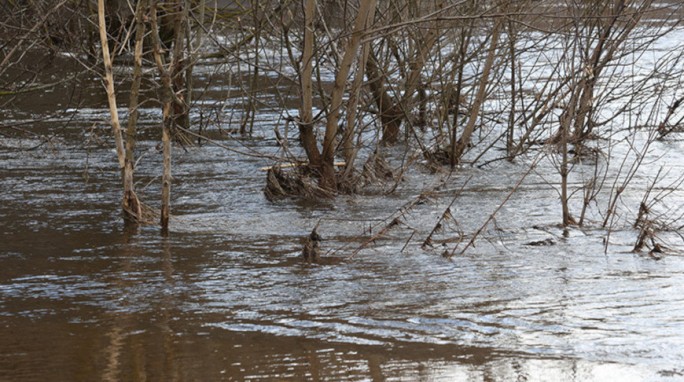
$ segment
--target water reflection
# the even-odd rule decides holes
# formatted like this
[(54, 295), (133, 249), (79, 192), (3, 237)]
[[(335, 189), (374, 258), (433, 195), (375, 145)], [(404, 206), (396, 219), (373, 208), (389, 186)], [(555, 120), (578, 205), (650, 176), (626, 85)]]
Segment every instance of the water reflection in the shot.
[[(127, 231), (91, 237), (87, 248), (65, 238), (61, 231), (44, 231), (37, 234), (47, 242), (62, 245), (29, 252), (17, 248), (4, 254), (0, 290), (2, 309), (0, 375), (11, 380), (75, 380), (79, 379), (126, 380), (306, 379), (373, 380), (557, 380), (598, 381), (607, 379), (638, 380), (678, 375), (683, 339), (682, 270), (677, 258), (667, 258), (658, 263), (630, 254), (608, 256), (576, 253), (560, 245), (553, 254), (545, 250), (515, 251), (466, 256), (449, 261), (417, 251), (393, 255), (389, 247), (332, 265), (308, 266), (298, 261), (297, 237), (264, 237), (259, 241), (223, 240), (223, 235), (189, 232), (162, 239), (155, 230), (143, 228), (136, 232)], [(600, 249), (599, 240), (593, 248), (589, 239), (584, 248)]]

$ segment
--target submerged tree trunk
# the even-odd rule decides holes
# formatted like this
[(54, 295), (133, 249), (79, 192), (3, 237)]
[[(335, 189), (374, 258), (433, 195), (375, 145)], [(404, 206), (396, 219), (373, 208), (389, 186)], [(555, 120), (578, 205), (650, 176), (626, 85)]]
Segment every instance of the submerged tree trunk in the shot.
[(162, 147), (163, 155), (162, 190), (161, 210), (160, 223), (164, 233), (168, 232), (168, 225), (170, 212), (171, 158), (171, 152), (170, 131), (173, 120), (171, 113), (174, 95), (171, 76), (164, 63), (164, 58), (162, 54), (162, 42), (159, 35), (157, 17), (156, 0), (152, 2), (151, 16), (153, 53), (157, 67), (160, 73), (162, 84), (161, 94), (162, 110)]
[(568, 152), (568, 143), (570, 135), (570, 130), (571, 119), (575, 112), (574, 107), (574, 103), (571, 103), (570, 108), (560, 118), (561, 139), (560, 143), (561, 157), (560, 169), (561, 183), (561, 197), (562, 219), (563, 228), (575, 223), (574, 220), (570, 214), (569, 209), (568, 177), (569, 173)]
[(510, 107), (508, 123), (508, 127), (506, 135), (506, 147), (507, 159), (512, 162), (515, 156), (514, 147), (514, 143), (517, 101), (517, 75), (516, 71), (518, 70), (516, 63), (517, 58), (516, 43), (517, 36), (513, 21), (509, 19), (508, 24), (508, 32), (510, 72)]
[(134, 190), (133, 175), (134, 160), (135, 132), (137, 120), (137, 99), (142, 71), (142, 38), (144, 34), (144, 25), (141, 20), (144, 10), (144, 0), (139, 1), (136, 17), (140, 21), (137, 26), (136, 39), (134, 73), (129, 108), (130, 115), (126, 131), (126, 140), (124, 144), (119, 118), (114, 85), (112, 62), (109, 49), (104, 0), (98, 0), (98, 21), (105, 73), (104, 79), (110, 112), (112, 131), (114, 136), (118, 161), (123, 183), (124, 193), (122, 200), (122, 208), (125, 220), (139, 223), (142, 213), (141, 205)]
[[(357, 71), (351, 87), (349, 99), (347, 103), (346, 118), (346, 129), (343, 135), (341, 145), (345, 162), (344, 177), (348, 177), (352, 173), (357, 151), (354, 146), (353, 141), (355, 133), (355, 128), (357, 121), (357, 109), (364, 78), (366, 62), (369, 60), (370, 50), (370, 42), (366, 41), (362, 47), (362, 52), (357, 64)], [(372, 9), (369, 13), (366, 23), (366, 28), (372, 22), (375, 16), (375, 9)]]
[(145, 14), (147, 6), (147, 0), (139, 0), (135, 14), (136, 24), (133, 77), (131, 87), (131, 92), (129, 100), (129, 113), (126, 132), (125, 163), (123, 179), (124, 183), (124, 190), (123, 209), (128, 220), (136, 223), (142, 221), (142, 207), (135, 192), (134, 185), (134, 166), (135, 162), (134, 151), (136, 143), (136, 137), (137, 123), (139, 114), (138, 107), (138, 101), (140, 86), (142, 78), (142, 60), (145, 30)]
[(171, 140), (172, 130), (177, 119), (185, 112), (187, 107), (177, 95), (184, 85), (181, 78), (183, 61), (181, 56), (183, 51), (184, 24), (182, 20), (186, 17), (188, 12), (186, 0), (176, 0), (174, 7), (176, 20), (174, 30), (174, 49), (170, 68), (166, 66), (162, 52), (162, 42), (159, 36), (156, 7), (158, 1), (154, 0), (151, 7), (151, 22), (153, 51), (154, 57), (162, 82), (161, 94), (162, 110), (162, 136), (163, 160), (161, 213), (160, 222), (163, 234), (167, 232), (170, 214), (170, 199), (172, 178), (171, 173), (171, 159), (172, 153)]
[(160, 220), (163, 234), (164, 233), (168, 232), (168, 227), (170, 212), (171, 174), (171, 129), (172, 119), (170, 115), (170, 103), (165, 103), (163, 110), (162, 141), (163, 153), (162, 193), (161, 215)]
[(379, 112), (382, 126), (382, 142), (388, 144), (396, 143), (399, 137), (401, 124), (402, 124), (405, 114), (401, 107), (400, 103), (394, 101), (385, 88), (384, 81), (385, 75), (381, 72), (375, 55), (371, 53), (371, 57), (366, 61), (366, 69), (369, 79), (369, 87), (372, 93)]
[(313, 87), (312, 83), (314, 51), (313, 47), (314, 31), (314, 21), (316, 6), (316, 0), (305, 0), (304, 7), (305, 22), (304, 35), (304, 47), (301, 60), (301, 74), (300, 78), (301, 92), (301, 99), (299, 130), (301, 143), (304, 149), (311, 168), (316, 169), (320, 169), (321, 155), (317, 146), (316, 138), (314, 132), (312, 107), (313, 109)]
[(472, 34), (472, 23), (468, 23), (466, 27), (461, 28), (459, 40), (459, 52), (456, 63), (456, 80), (455, 89), (451, 89), (446, 96), (444, 101), (448, 106), (445, 118), (448, 118), (448, 114), (449, 110), (453, 110), (453, 121), (449, 135), (450, 145), (451, 151), (449, 157), (450, 166), (453, 168), (458, 164), (458, 158), (456, 153), (458, 141), (458, 129), (462, 103), (460, 99), (464, 97), (463, 90), (465, 65), (467, 60), (466, 57)]
[[(399, 139), (402, 125), (406, 119), (408, 113), (413, 107), (413, 103), (416, 93), (421, 85), (421, 77), (424, 68), (430, 57), (430, 53), (438, 42), (440, 34), (440, 19), (434, 19), (426, 30), (425, 35), (419, 30), (417, 39), (410, 41), (415, 44), (410, 48), (411, 54), (408, 60), (408, 71), (405, 71), (405, 79), (401, 95), (396, 92), (395, 97), (390, 96), (390, 89), (386, 89), (384, 80), (387, 76), (380, 68), (377, 56), (368, 59), (366, 63), (366, 70), (369, 76), (369, 85), (379, 112), (382, 125), (382, 143), (387, 144), (396, 143)], [(411, 7), (416, 14), (419, 7), (416, 2), (412, 2)], [(435, 4), (436, 9), (442, 9), (445, 2), (440, 1)]]
[(496, 20), (493, 28), (489, 50), (480, 79), (478, 89), (473, 101), (467, 123), (464, 129), (460, 139), (452, 149), (452, 156), (451, 160), (453, 164), (458, 164), (466, 148), (470, 145), (471, 138), (476, 126), (477, 121), (480, 116), (481, 108), (485, 100), (487, 87), (489, 81), (490, 73), (496, 58), (496, 52), (499, 40), (501, 27), (503, 20)]
[(376, 0), (370, 0), (361, 3), (356, 17), (354, 29), (345, 49), (343, 58), (336, 76), (331, 96), (330, 108), (327, 120), (322, 152), (321, 175), (320, 184), (323, 189), (330, 191), (335, 191), (337, 187), (334, 164), (334, 159), (336, 147), (335, 140), (338, 130), (338, 122), (343, 99), (343, 95), (346, 89), (346, 83), (353, 61), (356, 56), (366, 25), (369, 14), (375, 11)]

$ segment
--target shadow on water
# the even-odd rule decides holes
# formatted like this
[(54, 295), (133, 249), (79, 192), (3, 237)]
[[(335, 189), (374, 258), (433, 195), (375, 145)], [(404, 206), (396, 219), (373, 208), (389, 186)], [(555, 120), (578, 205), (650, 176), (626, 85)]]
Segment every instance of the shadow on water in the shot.
[[(466, 254), (446, 261), (438, 250), (425, 252), (416, 244), (404, 245), (410, 233), (425, 236), (461, 185), (472, 174), (475, 179), (452, 210), (463, 230), (471, 233), (481, 225), (484, 211), (493, 211), (516, 179), (509, 163), (485, 172), (467, 168), (436, 196), (407, 214), (406, 224), (351, 258), (351, 252), (365, 241), (369, 225), (389, 216), (434, 180), (419, 170), (407, 177), (396, 194), (346, 197), (318, 203), (283, 201), (270, 203), (263, 195), (265, 159), (245, 157), (209, 145), (176, 152), (174, 173), (172, 234), (164, 239), (156, 226), (131, 229), (121, 223), (116, 162), (104, 127), (92, 128), (107, 118), (102, 105), (92, 105), (51, 121), (35, 122), (35, 131), (50, 132), (51, 126), (62, 125), (62, 138), (37, 151), (20, 150), (42, 142), (37, 138), (5, 139), (0, 150), (0, 381), (147, 380), (512, 380), (627, 381), (681, 378), (684, 374), (684, 263), (675, 255), (657, 262), (630, 252), (635, 232), (614, 232), (611, 253), (603, 254), (604, 231), (557, 229), (558, 201), (543, 181), (527, 183), (504, 208), (491, 235)], [(151, 124), (139, 146), (144, 159), (137, 170), (142, 200), (157, 200), (159, 160)], [(318, 223), (327, 259), (320, 265), (307, 265), (299, 259), (303, 239)], [(241, 149), (269, 150), (273, 142), (258, 140), (239, 142), (227, 140)]]

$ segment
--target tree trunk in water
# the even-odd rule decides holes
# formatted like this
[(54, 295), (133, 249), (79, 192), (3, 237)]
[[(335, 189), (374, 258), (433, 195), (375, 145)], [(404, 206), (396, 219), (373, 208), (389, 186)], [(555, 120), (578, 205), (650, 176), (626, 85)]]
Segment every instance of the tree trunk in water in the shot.
[(454, 168), (458, 162), (456, 155), (456, 151), (458, 140), (458, 134), (459, 118), (461, 111), (461, 99), (463, 96), (462, 92), (464, 80), (464, 76), (466, 57), (468, 48), (472, 34), (472, 28), (466, 29), (462, 27), (460, 35), (459, 54), (455, 66), (457, 71), (456, 88), (449, 91), (454, 91), (452, 99), (452, 94), (448, 94), (447, 102), (449, 110), (453, 109), (453, 121), (449, 135), (451, 151), (449, 158), (451, 168)]
[[(434, 21), (425, 35), (421, 35), (412, 52), (412, 57), (409, 67), (410, 71), (406, 74), (406, 78), (403, 90), (403, 96), (399, 96), (393, 99), (384, 87), (384, 75), (379, 68), (375, 57), (368, 59), (365, 66), (369, 76), (369, 85), (378, 107), (383, 128), (382, 142), (386, 144), (392, 144), (397, 142), (399, 138), (402, 124), (406, 118), (408, 110), (412, 108), (412, 102), (416, 93), (421, 85), (421, 74), (430, 53), (439, 39), (440, 30), (438, 21)], [(417, 12), (418, 6), (417, 2), (411, 2), (415, 12)], [(442, 8), (444, 3), (439, 1), (436, 8)]]
[(562, 216), (562, 223), (563, 227), (567, 227), (574, 222), (569, 212), (569, 203), (568, 184), (567, 179), (569, 174), (568, 161), (568, 153), (569, 123), (561, 122), (561, 143), (560, 148), (562, 156), (560, 165), (561, 185), (561, 194)]
[(139, 92), (142, 76), (142, 66), (143, 44), (145, 32), (145, 13), (147, 5), (147, 0), (140, 0), (137, 5), (136, 14), (136, 27), (133, 76), (129, 101), (129, 114), (126, 131), (125, 164), (123, 180), (124, 184), (124, 188), (123, 209), (127, 220), (136, 223), (141, 221), (142, 217), (142, 208), (134, 189), (134, 184), (133, 179), (135, 159), (134, 158), (134, 150), (136, 142), (136, 132), (139, 113), (138, 108), (138, 100)]
[(572, 224), (576, 224), (569, 211), (568, 175), (570, 171), (569, 167), (568, 154), (569, 142), (571, 135), (571, 128), (573, 124), (573, 119), (577, 117), (577, 106), (581, 92), (580, 84), (583, 82), (581, 81), (571, 86), (575, 87), (565, 108), (559, 119), (560, 127), (560, 139), (561, 161), (560, 165), (561, 187), (562, 226), (566, 227)]
[[(353, 140), (355, 132), (355, 128), (357, 121), (357, 109), (359, 97), (363, 82), (365, 73), (365, 67), (370, 55), (370, 42), (365, 42), (362, 47), (362, 52), (357, 65), (357, 71), (354, 78), (348, 102), (347, 103), (346, 128), (341, 144), (345, 161), (344, 177), (348, 177), (352, 173), (357, 150), (354, 149)], [(366, 23), (367, 28), (374, 19), (375, 15), (375, 9), (372, 9), (369, 13)]]
[(473, 101), (468, 121), (465, 127), (460, 140), (452, 150), (452, 159), (451, 157), (452, 166), (459, 163), (465, 149), (470, 143), (481, 109), (482, 105), (485, 101), (487, 85), (489, 81), (489, 76), (496, 57), (496, 51), (499, 40), (501, 26), (503, 22), (502, 20), (496, 20), (493, 29), (491, 39), (490, 49), (488, 53), (480, 80), (478, 91)]
[[(174, 89), (174, 80), (172, 73), (177, 77), (180, 72), (183, 35), (183, 24), (177, 20), (176, 24), (173, 59), (170, 69), (165, 66), (162, 50), (162, 42), (158, 32), (157, 9), (156, 11), (157, 1), (154, 0), (151, 7), (151, 32), (154, 58), (162, 80), (161, 96), (163, 117), (162, 128), (163, 167), (162, 178), (162, 201), (160, 222), (163, 234), (167, 234), (170, 212), (171, 164), (171, 130), (175, 122), (173, 112), (182, 102), (176, 97)], [(187, 11), (182, 0), (177, 0), (175, 7), (178, 13), (176, 17), (183, 18)]]
[(162, 186), (162, 196), (161, 215), (160, 222), (163, 234), (168, 233), (168, 226), (170, 213), (171, 173), (171, 137), (170, 129), (173, 122), (171, 115), (171, 103), (167, 102), (164, 106), (163, 111), (162, 142), (163, 148), (163, 163)]
[(516, 73), (517, 69), (516, 62), (517, 57), (516, 42), (516, 32), (514, 28), (514, 22), (510, 19), (508, 22), (510, 65), (510, 71), (511, 75), (510, 82), (510, 101), (511, 103), (509, 115), (508, 126), (506, 141), (506, 149), (508, 160), (512, 162), (516, 153), (513, 151), (514, 145), (515, 123), (516, 112), (517, 90), (517, 80)]
[[(125, 145), (122, 135), (115, 93), (113, 76), (112, 61), (109, 51), (109, 47), (105, 14), (104, 0), (98, 0), (98, 21), (105, 73), (104, 79), (110, 112), (112, 131), (114, 136), (118, 161), (123, 183), (124, 193), (122, 200), (122, 208), (125, 220), (137, 222), (141, 219), (142, 211), (140, 203), (134, 191), (133, 175), (134, 167), (135, 126), (137, 122), (137, 100), (142, 70), (142, 37), (144, 33), (144, 25), (138, 25), (136, 36), (134, 78), (131, 90), (131, 95), (129, 107), (130, 114), (126, 134), (126, 140)], [(143, 0), (138, 5), (138, 13), (141, 18), (144, 11)]]
[(335, 149), (336, 149), (335, 138), (337, 134), (339, 117), (343, 99), (343, 95), (346, 89), (346, 83), (353, 61), (356, 56), (365, 29), (369, 14), (375, 10), (376, 0), (368, 0), (370, 1), (361, 2), (355, 22), (354, 30), (348, 42), (336, 77), (331, 96), (330, 110), (327, 119), (322, 154), (322, 164), (320, 184), (323, 189), (330, 191), (336, 191), (337, 187), (337, 183), (335, 175), (334, 161)]
[(320, 169), (321, 155), (318, 149), (313, 128), (313, 112), (312, 114), (313, 100), (312, 96), (313, 90), (312, 82), (313, 66), (313, 43), (314, 19), (316, 4), (316, 0), (306, 0), (304, 6), (305, 21), (304, 40), (304, 48), (302, 53), (301, 72), (301, 77), (300, 79), (302, 104), (300, 110), (299, 130), (301, 143), (305, 151), (310, 167), (316, 169)]
[(404, 113), (398, 103), (395, 103), (387, 92), (384, 87), (384, 76), (379, 70), (376, 59), (372, 53), (366, 63), (366, 69), (369, 79), (369, 86), (374, 98), (380, 114), (380, 118), (382, 125), (382, 142), (386, 144), (392, 144), (398, 141), (401, 125), (404, 118)]

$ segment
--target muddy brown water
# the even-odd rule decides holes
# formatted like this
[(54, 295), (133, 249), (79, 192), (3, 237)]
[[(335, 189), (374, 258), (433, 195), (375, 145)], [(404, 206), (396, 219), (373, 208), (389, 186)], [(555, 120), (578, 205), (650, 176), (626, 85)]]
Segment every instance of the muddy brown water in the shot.
[[(368, 237), (368, 227), (389, 216), (437, 181), (436, 176), (418, 168), (407, 175), (395, 194), (347, 196), (324, 202), (267, 201), (262, 193), (267, 159), (245, 156), (210, 145), (175, 150), (171, 235), (162, 238), (157, 227), (125, 228), (119, 212), (120, 188), (101, 90), (94, 85), (77, 109), (51, 108), (63, 97), (48, 93), (3, 110), (6, 124), (25, 122), (22, 128), (39, 136), (13, 131), (2, 134), (0, 149), (0, 381), (196, 381), (235, 380), (614, 381), (679, 380), (684, 378), (684, 261), (674, 253), (659, 261), (630, 251), (636, 233), (626, 225), (608, 237), (602, 229), (558, 229), (560, 209), (555, 191), (539, 178), (530, 179), (501, 211), (496, 224), (467, 254), (444, 260), (441, 248), (424, 252), (419, 244), (466, 181), (471, 179), (452, 210), (463, 232), (471, 235), (497, 206), (525, 169), (525, 164), (500, 164), (484, 170), (462, 168), (431, 198), (405, 214), (404, 225), (351, 258), (352, 251)], [(159, 196), (160, 155), (157, 149), (157, 109), (144, 108), (137, 183), (143, 200), (154, 206)], [(223, 143), (240, 151), (278, 154), (270, 130), (281, 122), (278, 109), (260, 111), (255, 140), (223, 136)], [(301, 241), (318, 223), (325, 255), (321, 265), (307, 265), (300, 260)], [(604, 252), (605, 239), (611, 240), (610, 251)], [(215, 103), (208, 99), (207, 115)], [(455, 230), (441, 239), (455, 238)]]

